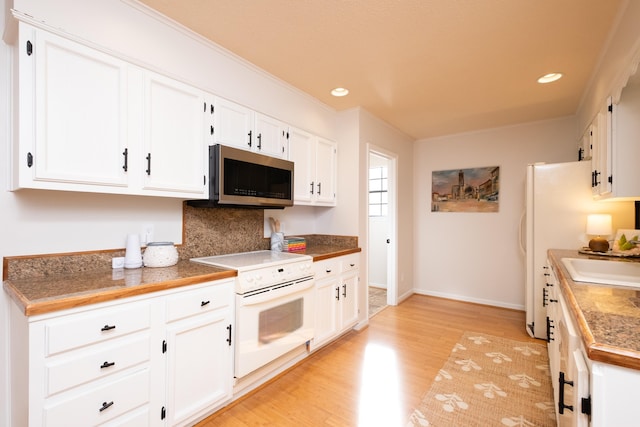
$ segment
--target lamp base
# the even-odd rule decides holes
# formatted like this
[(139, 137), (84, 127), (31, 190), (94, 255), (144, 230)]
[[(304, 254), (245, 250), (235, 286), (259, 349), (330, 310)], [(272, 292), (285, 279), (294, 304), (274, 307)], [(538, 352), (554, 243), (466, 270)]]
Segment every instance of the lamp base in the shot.
[(594, 238), (589, 241), (589, 247), (592, 251), (597, 252), (607, 252), (609, 248), (609, 244), (607, 240), (599, 236)]

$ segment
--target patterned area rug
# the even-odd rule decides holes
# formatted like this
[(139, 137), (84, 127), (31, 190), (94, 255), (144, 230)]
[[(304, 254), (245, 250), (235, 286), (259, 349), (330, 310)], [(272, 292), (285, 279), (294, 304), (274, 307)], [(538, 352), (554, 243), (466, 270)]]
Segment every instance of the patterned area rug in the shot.
[(520, 342), (480, 333), (465, 332), (459, 343), (455, 345), (447, 361), (436, 377), (430, 389), (418, 407), (411, 415), (406, 427), (447, 426), (507, 426), (511, 427), (556, 426), (552, 386), (549, 371), (549, 365), (546, 346), (540, 344)]

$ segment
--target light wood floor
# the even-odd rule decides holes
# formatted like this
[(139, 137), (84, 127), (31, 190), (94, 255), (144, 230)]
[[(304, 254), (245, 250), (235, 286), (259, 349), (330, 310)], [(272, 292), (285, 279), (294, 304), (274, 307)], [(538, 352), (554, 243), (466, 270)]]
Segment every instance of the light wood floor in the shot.
[(293, 368), (266, 385), (200, 423), (198, 427), (229, 426), (237, 427), (248, 426), (404, 426), (409, 415), (418, 404), (464, 331), (476, 331), (523, 341), (542, 342), (529, 337), (525, 331), (525, 316), (523, 312), (418, 295), (414, 295), (398, 306), (389, 306), (372, 318), (368, 327), (360, 332), (350, 332), (338, 340), (310, 356)]

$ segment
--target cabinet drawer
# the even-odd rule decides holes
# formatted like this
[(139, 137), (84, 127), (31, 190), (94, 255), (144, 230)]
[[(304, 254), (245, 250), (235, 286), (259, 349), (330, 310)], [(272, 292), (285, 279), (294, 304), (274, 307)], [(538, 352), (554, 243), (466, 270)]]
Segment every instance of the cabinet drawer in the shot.
[(352, 254), (342, 257), (341, 258), (342, 262), (342, 266), (341, 270), (342, 272), (346, 272), (354, 270), (357, 270), (359, 267), (359, 254)]
[[(134, 411), (126, 414), (113, 420), (107, 424), (106, 424), (101, 427), (147, 427), (151, 425), (151, 418), (149, 405), (145, 405), (145, 406)], [(158, 419), (160, 418), (158, 415)]]
[(331, 258), (314, 263), (315, 279), (318, 280), (335, 275), (339, 273), (340, 263), (339, 258)]
[(194, 315), (211, 311), (223, 307), (229, 306), (233, 301), (233, 280), (228, 282), (214, 285), (203, 288), (182, 292), (172, 295), (167, 298), (167, 321), (170, 322), (185, 318)]
[(54, 394), (99, 378), (108, 376), (149, 360), (150, 354), (150, 338), (148, 332), (138, 336), (125, 337), (115, 341), (90, 347), (88, 351), (81, 350), (59, 358), (50, 358), (46, 364), (47, 397)]
[(150, 384), (150, 374), (147, 368), (107, 384), (93, 388), (86, 392), (78, 394), (68, 399), (51, 403), (47, 402), (44, 409), (45, 425), (50, 426), (72, 427), (74, 426), (83, 427), (91, 425), (100, 425), (109, 421), (149, 402)]
[(47, 355), (51, 355), (83, 346), (111, 339), (142, 330), (148, 329), (150, 325), (150, 305), (148, 301), (133, 303), (120, 306), (100, 309), (82, 314), (75, 314), (48, 321), (45, 326)]

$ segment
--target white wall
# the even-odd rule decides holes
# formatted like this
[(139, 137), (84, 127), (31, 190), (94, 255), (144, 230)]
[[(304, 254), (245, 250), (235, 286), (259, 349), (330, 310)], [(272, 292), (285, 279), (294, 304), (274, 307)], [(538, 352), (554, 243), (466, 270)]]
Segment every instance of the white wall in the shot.
[[(360, 246), (364, 248), (368, 247), (366, 236), (368, 209), (365, 196), (368, 190), (368, 171), (366, 167), (368, 159), (367, 144), (371, 144), (397, 156), (397, 187), (396, 191), (398, 216), (397, 221), (397, 284), (398, 302), (411, 294), (415, 283), (413, 274), (414, 252), (413, 242), (414, 238), (414, 202), (413, 179), (415, 163), (413, 161), (414, 151), (413, 140), (386, 123), (378, 119), (366, 111), (361, 109), (359, 115), (360, 143), (359, 160), (360, 170), (359, 175), (360, 213)], [(365, 279), (368, 284), (368, 276), (363, 279), (361, 273), (361, 281)], [(368, 264), (364, 270), (368, 271)], [(360, 287), (366, 290), (366, 286)]]
[[(525, 170), (527, 164), (537, 162), (555, 162), (574, 161), (576, 156), (574, 141), (575, 118), (555, 120), (416, 141), (414, 152), (415, 226), (414, 292), (519, 309), (524, 308), (524, 260), (519, 251), (518, 240), (519, 221), (524, 208)], [(500, 166), (499, 213), (459, 213), (431, 212), (431, 171), (488, 166)]]

